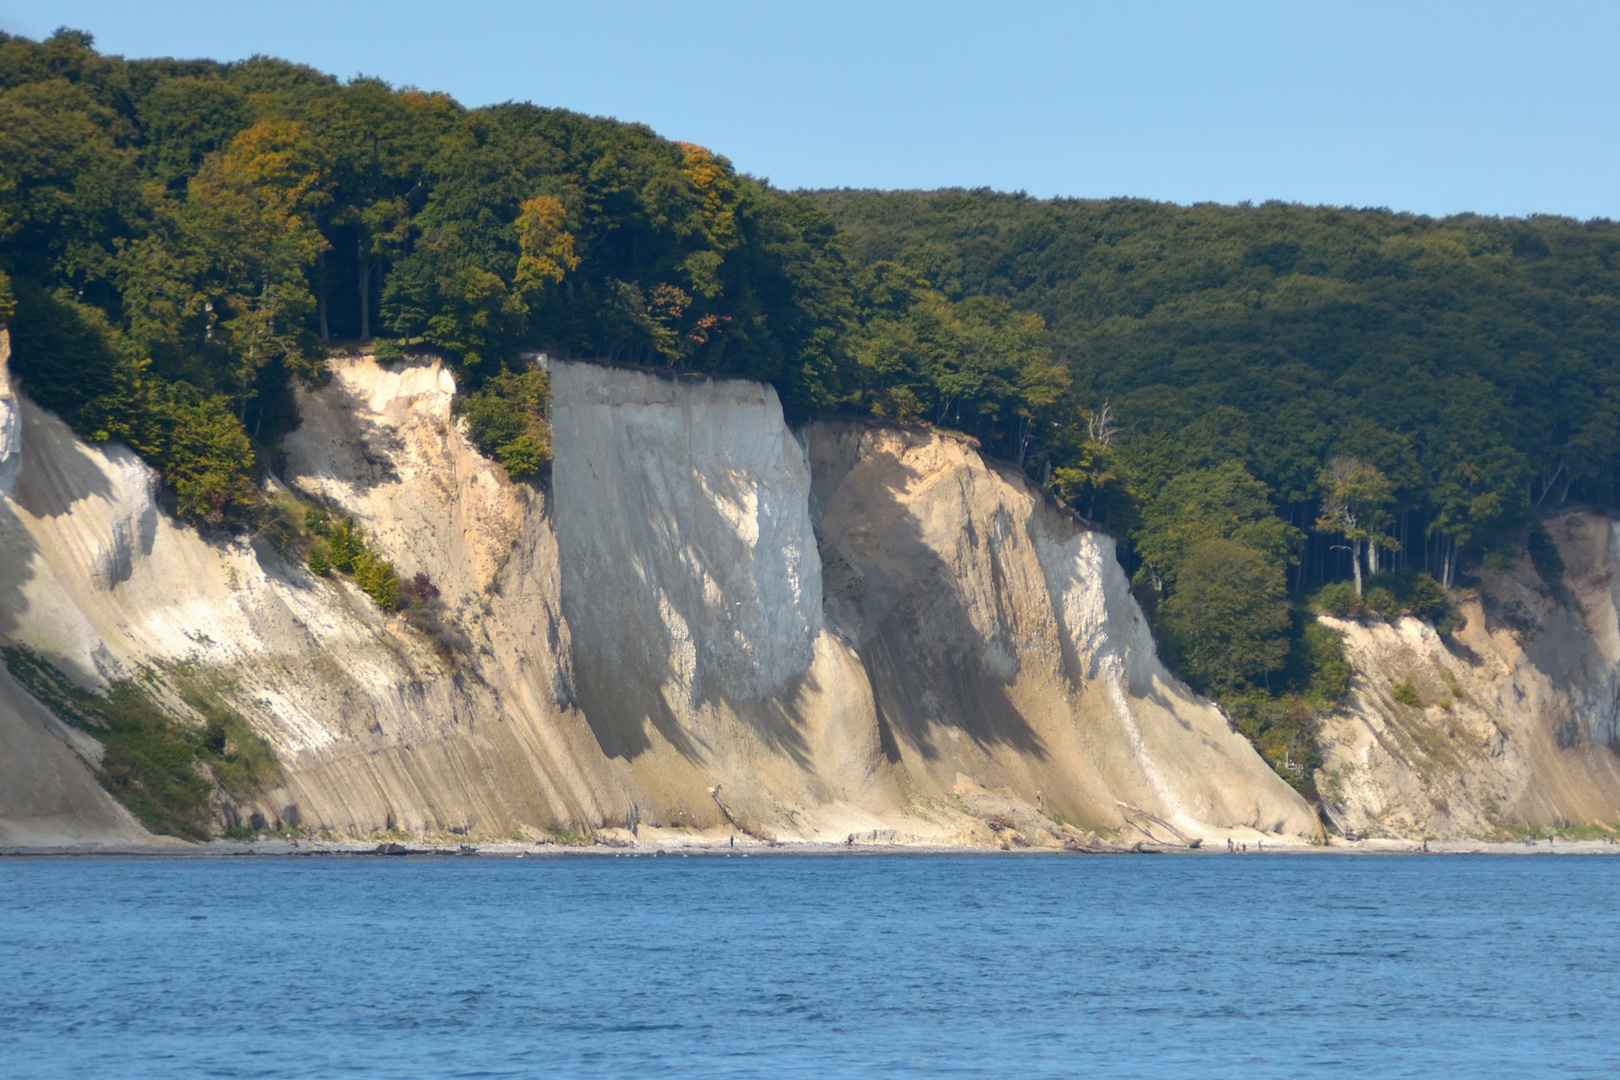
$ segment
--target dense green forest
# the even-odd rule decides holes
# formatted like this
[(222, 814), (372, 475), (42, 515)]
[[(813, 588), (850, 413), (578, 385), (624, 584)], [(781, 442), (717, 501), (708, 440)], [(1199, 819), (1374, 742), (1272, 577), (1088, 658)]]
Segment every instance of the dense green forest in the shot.
[[(1575, 502), (1611, 509), (1618, 499), (1620, 411), (1611, 359), (1620, 341), (1620, 225), (1562, 219), (1427, 218), (1378, 210), (1039, 199), (981, 191), (788, 193), (738, 173), (724, 157), (637, 126), (520, 103), (467, 110), (448, 97), (361, 78), (346, 83), (285, 61), (126, 60), (97, 53), (88, 34), (65, 30), (42, 42), (0, 35), (0, 315), (12, 329), (15, 370), (30, 393), (90, 439), (124, 441), (159, 469), (177, 514), (222, 528), (297, 529), (299, 515), (262, 494), (280, 436), (297, 424), (294, 385), (320, 383), (329, 348), (368, 342), (384, 360), (432, 354), (452, 365), (469, 434), (517, 477), (541, 474), (548, 459), (545, 377), (523, 358), (531, 352), (772, 382), (793, 422), (840, 413), (935, 425), (964, 433), (1114, 535), (1169, 656), (1195, 684), (1219, 696), (1277, 763), (1308, 751), (1308, 715), (1343, 693), (1346, 672), (1334, 636), (1309, 618), (1308, 607), (1370, 617), (1409, 611), (1445, 626), (1460, 566), (1495, 567), (1526, 545), (1546, 577), (1559, 572), (1538, 513)], [(300, 540), (314, 552), (336, 551), (329, 522)]]
[(1620, 496), (1620, 409), (1614, 360), (1620, 351), (1620, 224), (1546, 217), (1509, 220), (1465, 215), (1442, 220), (1394, 212), (1288, 205), (1183, 207), (1135, 200), (1043, 200), (986, 191), (894, 192), (827, 191), (811, 197), (834, 215), (853, 259), (904, 264), (948, 298), (988, 295), (1042, 315), (1078, 405), (1109, 403), (1127, 471), (1144, 508), (1164, 495), (1185, 502), (1186, 474), (1240, 464), (1284, 522), (1301, 531), (1292, 586), (1352, 575), (1344, 528), (1359, 531), (1364, 563), (1454, 578), (1459, 550), (1486, 551), (1532, 521), (1531, 509), (1577, 501), (1608, 509)]

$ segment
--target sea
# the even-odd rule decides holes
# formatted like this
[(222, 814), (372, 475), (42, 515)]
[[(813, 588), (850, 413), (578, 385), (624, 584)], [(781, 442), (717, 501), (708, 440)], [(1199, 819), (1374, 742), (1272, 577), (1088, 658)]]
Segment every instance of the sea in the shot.
[(801, 1077), (1213, 1078), (1328, 1077), (1616, 1077), (1620, 1066), (1620, 857), (1235, 855), (1138, 856), (582, 856), (539, 858), (0, 858), (0, 1077), (190, 1078)]

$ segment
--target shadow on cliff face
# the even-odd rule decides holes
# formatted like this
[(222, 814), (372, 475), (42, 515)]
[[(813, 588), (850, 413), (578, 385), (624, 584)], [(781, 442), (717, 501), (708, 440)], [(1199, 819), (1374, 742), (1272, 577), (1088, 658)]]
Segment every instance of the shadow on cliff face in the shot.
[(404, 448), (402, 440), (390, 426), (374, 421), (370, 401), (335, 379), (302, 403), (302, 423), (290, 433), (289, 443), (306, 442), (313, 460), (306, 460), (295, 451), (288, 454), (287, 480), (294, 484), (301, 478), (342, 482), (362, 492), (399, 479), (394, 462)]
[(14, 642), (23, 616), (29, 610), (24, 588), (34, 575), (34, 558), (40, 552), (37, 544), (11, 506), (10, 500), (0, 496), (0, 641)]
[[(12, 400), (19, 413), (21, 442), (11, 499), (0, 495), (0, 640), (14, 640), (29, 605), (23, 588), (35, 576), (34, 561), (41, 548), (16, 511), (20, 508), (36, 518), (55, 518), (70, 514), (76, 504), (90, 498), (116, 499), (116, 489), (99, 461), (88, 452), (62, 421), (18, 397)], [(128, 578), (134, 535), (119, 535), (104, 556), (103, 572), (120, 581)], [(156, 522), (154, 510), (149, 527), (144, 517), (140, 523), (139, 541), (149, 553)]]
[[(976, 520), (971, 506), (960, 506), (962, 528), (955, 541), (963, 568), (954, 567), (926, 540), (917, 513), (917, 500), (856, 465), (827, 491), (818, 525), (829, 608), (844, 612), (858, 650), (872, 683), (884, 749), (892, 761), (900, 752), (896, 742), (912, 745), (929, 761), (941, 757), (940, 733), (961, 732), (980, 748), (1007, 747), (1044, 762), (1049, 754), (1044, 742), (1008, 696), (1019, 673), (1017, 619), (1004, 554), (1028, 538), (999, 506), (988, 521)], [(988, 571), (986, 606), (978, 622), (989, 621), (988, 633), (977, 624), (963, 588), (976, 567)], [(828, 509), (836, 498), (843, 505), (849, 536), (829, 531)], [(860, 438), (861, 426), (828, 426), (819, 437)], [(942, 479), (936, 484), (966, 502), (959, 479)]]
[(13, 494), (16, 504), (37, 518), (59, 517), (70, 513), (77, 502), (96, 497), (112, 502), (118, 495), (101, 462), (86, 449), (65, 423), (31, 404), (21, 404), (22, 433), (22, 463)]

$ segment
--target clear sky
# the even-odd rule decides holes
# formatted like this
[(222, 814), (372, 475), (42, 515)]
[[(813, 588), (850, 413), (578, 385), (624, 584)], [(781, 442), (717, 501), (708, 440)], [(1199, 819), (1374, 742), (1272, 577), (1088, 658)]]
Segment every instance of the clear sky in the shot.
[(1181, 202), (1279, 199), (1421, 211), (1620, 217), (1620, 2), (1381, 0), (1025, 2), (785, 3), (440, 0), (284, 0), (256, 3), (179, 0), (0, 0), (0, 29), (38, 37), (63, 24), (90, 31), (107, 53), (239, 59), (260, 51), (348, 77), (362, 73), (450, 93), (469, 106), (514, 99), (643, 122), (667, 136), (702, 143), (782, 187), (893, 187), (988, 186), (1040, 195), (1137, 196)]

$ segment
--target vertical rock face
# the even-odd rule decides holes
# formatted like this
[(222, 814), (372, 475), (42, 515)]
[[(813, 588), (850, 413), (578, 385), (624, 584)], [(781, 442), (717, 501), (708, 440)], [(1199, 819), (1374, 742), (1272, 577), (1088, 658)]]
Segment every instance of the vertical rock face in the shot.
[(821, 540), (829, 622), (857, 648), (871, 676), (888, 750), (918, 790), (933, 797), (998, 791), (1087, 827), (1200, 837), (1240, 826), (1298, 836), (1315, 832), (1309, 806), (1271, 771), (1210, 703), (1196, 697), (1165, 670), (1106, 536), (1083, 529), (1043, 501), (1017, 474), (997, 472), (965, 445), (935, 434), (828, 423), (808, 431), (814, 485), (813, 510)]
[(883, 766), (868, 684), (853, 651), (823, 628), (820, 562), (809, 517), (810, 474), (804, 450), (786, 426), (773, 388), (750, 382), (678, 382), (587, 363), (552, 364), (555, 499), (563, 611), (570, 629), (579, 703), (606, 753), (628, 766), (646, 796), (637, 812), (652, 821), (709, 826), (744, 817), (810, 836), (884, 824), (874, 818), (899, 806), (899, 793)]
[(576, 363), (553, 364), (555, 476), (565, 615), (578, 636), (576, 653), (583, 661), (629, 672), (656, 667), (660, 684), (668, 680), (678, 708), (718, 695), (737, 700), (763, 700), (809, 669), (822, 624), (820, 565), (808, 516), (809, 469), (803, 449), (787, 429), (773, 388), (746, 382), (680, 384), (647, 375)]
[(1327, 810), (1341, 830), (1357, 835), (1414, 838), (1424, 836), (1492, 836), (1506, 826), (1615, 824), (1620, 815), (1620, 608), (1615, 591), (1620, 552), (1614, 521), (1584, 513), (1571, 513), (1546, 522), (1568, 567), (1563, 581), (1551, 587), (1540, 579), (1526, 557), (1507, 575), (1484, 574), (1476, 596), (1463, 602), (1467, 625), (1448, 641), (1414, 618), (1389, 623), (1323, 620), (1343, 633), (1355, 676), (1350, 704), (1323, 724), (1324, 767), (1318, 777)]

